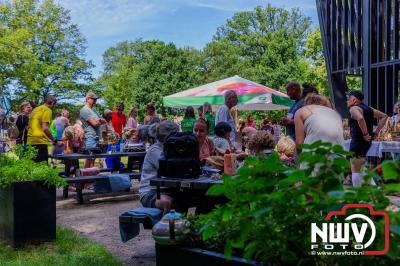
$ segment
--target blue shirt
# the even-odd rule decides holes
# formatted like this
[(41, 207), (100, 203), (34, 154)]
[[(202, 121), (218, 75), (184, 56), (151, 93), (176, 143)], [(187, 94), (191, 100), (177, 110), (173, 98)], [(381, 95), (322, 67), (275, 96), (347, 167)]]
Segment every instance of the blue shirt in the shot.
[[(295, 114), (297, 111), (298, 110), (304, 106), (304, 100), (303, 98), (294, 102), (290, 108), (287, 115), (287, 118), (292, 119), (294, 119)], [(288, 136), (292, 138), (293, 140), (297, 139), (295, 137), (295, 128), (294, 124), (291, 124), (286, 126), (286, 136)]]

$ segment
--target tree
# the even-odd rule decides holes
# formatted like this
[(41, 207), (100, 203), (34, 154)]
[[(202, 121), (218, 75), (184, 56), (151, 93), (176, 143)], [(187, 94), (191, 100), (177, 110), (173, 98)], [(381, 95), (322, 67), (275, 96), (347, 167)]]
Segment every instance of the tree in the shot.
[(84, 58), (85, 47), (86, 41), (79, 31), (77, 25), (71, 23), (69, 12), (59, 5), (55, 4), (53, 0), (14, 0), (0, 5), (0, 86), (3, 85), (4, 90), (16, 100), (29, 99), (37, 102), (46, 95), (53, 94), (59, 99), (71, 99), (79, 95), (83, 95), (87, 89), (87, 83), (92, 80), (89, 70), (92, 66), (92, 62), (87, 62)]
[(203, 75), (204, 79), (204, 83), (210, 82), (225, 78), (236, 75), (247, 77), (251, 75), (251, 73), (248, 73), (252, 66), (251, 60), (242, 58), (241, 55), (240, 48), (232, 44), (226, 39), (220, 39), (207, 44), (204, 50)]
[(294, 79), (303, 79), (305, 65), (301, 58), (310, 24), (310, 19), (302, 15), (298, 9), (293, 9), (289, 11), (282, 8), (277, 8), (268, 4), (265, 8), (258, 6), (252, 11), (242, 12), (238, 12), (221, 27), (217, 31), (212, 42), (208, 44), (204, 51), (207, 62), (206, 67), (206, 73), (210, 73), (210, 76), (221, 78), (230, 76), (234, 73), (274, 88), (279, 88), (288, 81)]
[(329, 95), (329, 87), (327, 77), (327, 73), (323, 51), (323, 47), (322, 42), (320, 29), (318, 27), (312, 31), (308, 35), (306, 43), (306, 47), (304, 51), (304, 56), (308, 65), (308, 70), (306, 74), (306, 79), (312, 81), (312, 83), (316, 85), (319, 90), (319, 93), (323, 95)]
[(147, 41), (137, 40), (133, 42), (126, 41), (108, 49), (103, 55), (103, 63), (104, 71), (98, 80), (98, 84), (102, 88), (104, 97), (108, 106), (113, 106), (114, 102), (120, 100), (129, 105), (132, 104), (143, 110), (145, 105), (150, 102), (154, 102), (158, 106), (162, 106), (162, 97), (200, 84), (200, 77), (202, 57), (200, 52), (191, 48), (186, 48), (178, 49), (174, 44), (170, 43), (166, 44), (160, 41)]
[[(316, 85), (319, 90), (319, 93), (328, 97), (330, 93), (329, 88), (325, 59), (323, 52), (323, 47), (320, 29), (316, 28), (309, 33), (307, 39), (305, 48), (303, 52), (303, 56), (305, 60), (305, 64), (307, 65), (305, 73), (305, 80), (309, 80)], [(362, 87), (362, 78), (353, 76), (347, 76), (347, 85), (349, 90), (360, 90)]]

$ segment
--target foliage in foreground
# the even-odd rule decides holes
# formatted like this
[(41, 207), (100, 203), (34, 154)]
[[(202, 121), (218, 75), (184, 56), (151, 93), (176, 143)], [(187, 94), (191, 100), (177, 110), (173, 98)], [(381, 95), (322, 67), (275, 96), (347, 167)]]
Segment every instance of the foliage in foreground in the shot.
[[(384, 193), (390, 193), (393, 189), (386, 190), (385, 185), (380, 189), (376, 187), (366, 186), (344, 190), (342, 183), (346, 173), (349, 169), (349, 161), (344, 157), (349, 154), (340, 147), (325, 143), (318, 142), (311, 145), (304, 145), (303, 153), (299, 157), (299, 162), (309, 164), (302, 169), (294, 169), (286, 167), (275, 152), (267, 158), (248, 158), (236, 177), (224, 176), (224, 184), (220, 186), (214, 186), (208, 191), (208, 195), (223, 196), (228, 199), (228, 203), (218, 207), (208, 214), (193, 218), (195, 227), (201, 235), (202, 244), (209, 248), (224, 251), (226, 256), (238, 255), (246, 258), (276, 265), (296, 264), (301, 265), (315, 265), (348, 264), (350, 260), (354, 264), (389, 265), (400, 258), (399, 250), (400, 246), (400, 217), (399, 213), (388, 212), (390, 219), (390, 252), (385, 256), (310, 256), (311, 241), (310, 237), (311, 223), (318, 223), (323, 222), (328, 212), (334, 210), (340, 210), (344, 203), (369, 203), (377, 210), (385, 210), (389, 203)], [(378, 232), (383, 232), (383, 219), (374, 221)], [(374, 246), (377, 250), (381, 250), (383, 245), (383, 239), (379, 239)]]
[(58, 187), (66, 185), (66, 181), (58, 175), (58, 169), (54, 169), (48, 166), (46, 162), (37, 163), (32, 160), (35, 156), (37, 152), (35, 148), (28, 146), (26, 150), (23, 150), (22, 146), (19, 145), (14, 148), (15, 156), (8, 154), (4, 154), (0, 156), (0, 187), (9, 187), (13, 182), (24, 181), (44, 181), (45, 184), (49, 186), (54, 186)]
[(13, 249), (0, 242), (0, 265), (14, 266), (12, 265), (25, 266), (53, 265), (62, 266), (66, 265), (83, 266), (93, 265), (96, 266), (106, 266), (121, 265), (119, 261), (112, 257), (112, 255), (102, 246), (91, 242), (85, 238), (79, 236), (73, 231), (69, 229), (63, 229), (57, 228), (57, 240), (53, 243), (49, 243), (38, 246), (33, 246), (17, 249)]

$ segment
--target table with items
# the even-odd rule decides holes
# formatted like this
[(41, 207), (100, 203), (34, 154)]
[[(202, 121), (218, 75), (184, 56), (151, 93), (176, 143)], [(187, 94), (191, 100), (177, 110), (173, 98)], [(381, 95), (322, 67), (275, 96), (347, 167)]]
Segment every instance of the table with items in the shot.
[[(99, 169), (100, 172), (109, 172), (113, 173), (117, 172), (126, 174), (131, 178), (139, 179), (140, 175), (141, 167), (143, 163), (146, 152), (144, 151), (123, 151), (125, 152), (94, 153), (90, 152), (84, 153), (60, 154), (55, 155), (51, 155), (50, 158), (57, 160), (61, 160), (65, 165), (65, 171), (59, 174), (65, 178), (68, 184), (73, 184), (76, 186), (77, 199), (79, 203), (83, 203), (83, 197), (82, 192), (85, 183), (95, 182), (105, 178), (105, 175), (76, 176), (76, 174), (79, 169), (79, 160), (82, 159), (113, 158), (128, 157), (128, 163), (127, 167), (121, 168), (117, 167), (111, 168), (107, 168)], [(63, 194), (64, 198), (68, 198), (68, 185), (64, 189)], [(138, 170), (134, 173), (133, 170)]]

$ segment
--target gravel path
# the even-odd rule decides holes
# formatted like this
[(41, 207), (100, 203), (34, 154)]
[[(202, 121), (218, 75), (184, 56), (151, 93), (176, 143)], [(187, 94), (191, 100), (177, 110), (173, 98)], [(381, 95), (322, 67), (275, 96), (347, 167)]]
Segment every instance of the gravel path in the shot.
[(117, 200), (110, 200), (93, 203), (86, 203), (82, 205), (77, 205), (73, 194), (67, 199), (62, 199), (61, 194), (59, 190), (57, 202), (57, 224), (63, 227), (68, 227), (73, 229), (92, 240), (105, 246), (116, 257), (123, 262), (123, 265), (144, 265), (146, 266), (155, 265), (155, 247), (150, 230), (145, 230), (141, 229), (140, 235), (126, 243), (122, 243), (119, 233), (118, 216), (124, 211), (141, 206), (137, 195), (129, 195)]

